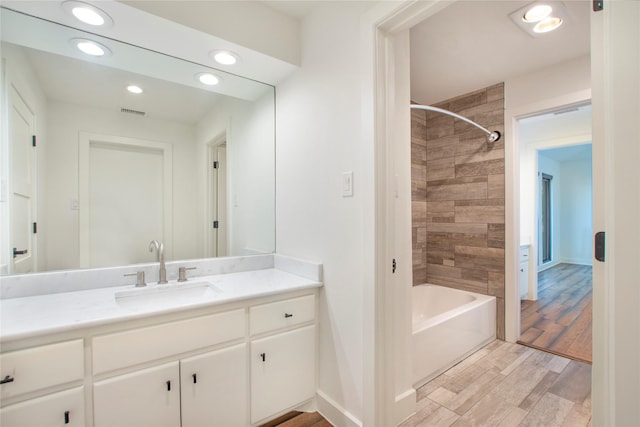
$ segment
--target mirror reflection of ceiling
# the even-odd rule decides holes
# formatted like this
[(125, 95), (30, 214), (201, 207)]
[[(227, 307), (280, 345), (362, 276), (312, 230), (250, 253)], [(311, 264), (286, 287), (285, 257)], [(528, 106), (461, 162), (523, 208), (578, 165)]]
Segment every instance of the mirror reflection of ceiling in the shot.
[[(28, 58), (37, 74), (42, 88), (49, 99), (78, 105), (82, 105), (114, 111), (119, 111), (123, 108), (143, 112), (148, 117), (159, 119), (169, 119), (187, 124), (195, 124), (212, 109), (221, 96), (198, 89), (113, 68), (97, 66), (88, 62), (32, 49), (25, 49)], [(143, 95), (134, 95), (127, 92), (123, 82), (136, 85), (144, 89)]]

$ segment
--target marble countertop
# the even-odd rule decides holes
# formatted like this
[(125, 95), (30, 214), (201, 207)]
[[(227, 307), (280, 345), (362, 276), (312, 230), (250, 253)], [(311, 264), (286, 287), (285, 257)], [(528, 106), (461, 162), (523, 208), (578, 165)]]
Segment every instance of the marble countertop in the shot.
[[(0, 342), (15, 340), (95, 326), (216, 305), (299, 290), (321, 287), (321, 282), (274, 268), (195, 277), (184, 283), (178, 283), (171, 281), (166, 285), (149, 284), (144, 288), (137, 288), (132, 285), (99, 288), (30, 296), (0, 300)], [(145, 301), (145, 295), (150, 295), (152, 302)], [(153, 294), (164, 296), (154, 299)]]

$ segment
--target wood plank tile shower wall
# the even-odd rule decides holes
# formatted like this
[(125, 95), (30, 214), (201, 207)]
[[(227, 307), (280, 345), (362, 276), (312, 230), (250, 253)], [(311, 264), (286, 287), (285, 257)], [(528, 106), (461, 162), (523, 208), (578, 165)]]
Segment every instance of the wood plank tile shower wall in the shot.
[(413, 284), (430, 283), (497, 296), (497, 338), (504, 338), (505, 235), (504, 136), (504, 85), (502, 83), (434, 105), (465, 116), (491, 130), (499, 130), (503, 136), (497, 143), (489, 144), (483, 132), (464, 122), (442, 114), (412, 109), (412, 155), (412, 216), (413, 238)]

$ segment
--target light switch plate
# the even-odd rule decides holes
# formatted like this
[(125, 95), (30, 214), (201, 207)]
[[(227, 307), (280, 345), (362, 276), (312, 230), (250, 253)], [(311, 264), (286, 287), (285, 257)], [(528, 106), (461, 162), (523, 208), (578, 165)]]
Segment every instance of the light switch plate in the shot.
[(342, 175), (342, 196), (345, 197), (352, 197), (353, 195), (353, 172), (349, 171), (350, 172), (344, 172)]

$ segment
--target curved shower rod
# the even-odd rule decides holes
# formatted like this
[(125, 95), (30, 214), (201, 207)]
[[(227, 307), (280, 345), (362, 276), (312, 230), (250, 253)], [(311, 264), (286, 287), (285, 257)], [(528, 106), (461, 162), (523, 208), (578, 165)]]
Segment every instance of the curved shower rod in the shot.
[(499, 131), (490, 131), (482, 126), (471, 120), (463, 116), (457, 114), (448, 110), (443, 109), (426, 105), (414, 104), (410, 104), (410, 109), (418, 109), (431, 111), (440, 113), (454, 117), (474, 126), (480, 129), (486, 133), (488, 142), (491, 143), (498, 141), (500, 139), (501, 135)]

